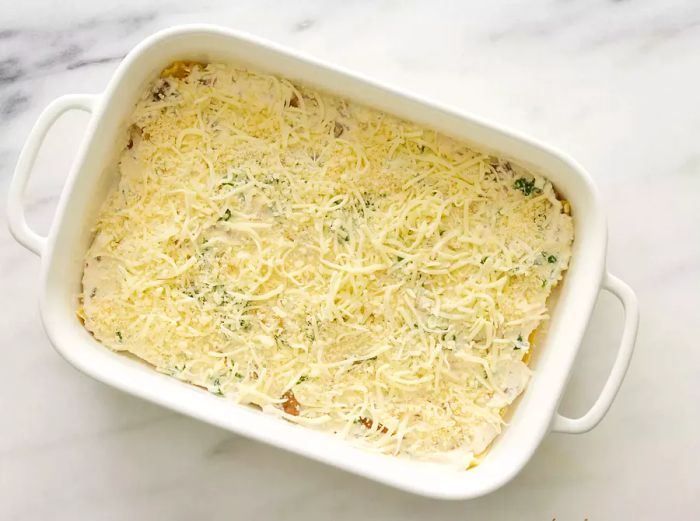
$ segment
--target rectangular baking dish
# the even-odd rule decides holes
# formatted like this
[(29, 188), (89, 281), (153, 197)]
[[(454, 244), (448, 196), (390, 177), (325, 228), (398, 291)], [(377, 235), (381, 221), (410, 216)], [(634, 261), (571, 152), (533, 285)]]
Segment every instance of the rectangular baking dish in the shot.
[[(476, 118), (265, 41), (224, 28), (206, 25), (174, 26), (150, 37), (131, 51), (118, 68), (103, 95), (67, 95), (52, 102), (40, 116), (21, 153), (9, 191), (8, 220), (12, 234), (23, 245), (41, 257), (40, 308), (45, 329), (56, 350), (74, 366), (98, 380), (132, 394), (231, 431), (280, 447), (404, 490), (436, 498), (463, 499), (481, 496), (505, 484), (521, 470), (549, 431), (580, 433), (593, 428), (606, 413), (623, 379), (632, 354), (638, 320), (637, 302), (633, 290), (605, 270), (606, 225), (598, 195), (589, 175), (572, 159), (533, 139)], [(139, 361), (113, 352), (100, 344), (83, 328), (75, 313), (80, 288), (83, 258), (91, 239), (91, 225), (113, 179), (115, 161), (125, 142), (125, 123), (141, 91), (164, 67), (176, 60), (229, 62), (280, 75), (430, 127), (539, 172), (549, 178), (574, 209), (575, 239), (571, 265), (556, 297), (547, 329), (539, 335), (533, 364), (533, 378), (509, 419), (509, 423), (481, 464), (469, 471), (457, 471), (440, 465), (375, 454), (357, 448), (334, 436), (300, 427), (245, 406), (236, 405), (203, 390), (161, 374)], [(617, 295), (626, 312), (621, 343), (609, 377), (597, 401), (585, 415), (574, 420), (556, 413), (599, 290), (603, 288)], [(91, 119), (62, 194), (48, 237), (38, 236), (26, 223), (22, 201), (33, 163), (48, 129), (62, 113), (74, 109), (91, 112)]]

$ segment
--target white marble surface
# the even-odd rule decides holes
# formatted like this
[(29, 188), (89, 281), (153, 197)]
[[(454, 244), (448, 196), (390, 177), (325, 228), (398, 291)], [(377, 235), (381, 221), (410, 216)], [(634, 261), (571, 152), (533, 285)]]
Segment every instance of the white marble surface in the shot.
[[(121, 394), (75, 371), (53, 351), (41, 327), (37, 306), (38, 259), (17, 245), (0, 225), (0, 330), (4, 331), (0, 369), (0, 520), (148, 519), (423, 519), (617, 520), (626, 519), (697, 519), (700, 514), (700, 311), (700, 4), (695, 1), (556, 1), (409, 4), (401, 2), (221, 2), (204, 6), (195, 2), (117, 2), (0, 0), (0, 204), (4, 213), (7, 186), (20, 148), (41, 109), (53, 98), (69, 92), (101, 92), (121, 57), (137, 42), (155, 30), (181, 22), (215, 22), (252, 32), (520, 129), (568, 151), (590, 170), (601, 190), (610, 221), (609, 267), (637, 290), (643, 314), (636, 354), (617, 400), (603, 423), (588, 435), (549, 435), (529, 465), (514, 481), (496, 493), (474, 501), (445, 503), (414, 497), (231, 434)], [(601, 386), (618, 340), (621, 313), (612, 297), (602, 295), (591, 323), (562, 409), (573, 414), (584, 411)], [(51, 132), (36, 169), (28, 203), (32, 224), (47, 231), (62, 182), (88, 117), (69, 113)]]

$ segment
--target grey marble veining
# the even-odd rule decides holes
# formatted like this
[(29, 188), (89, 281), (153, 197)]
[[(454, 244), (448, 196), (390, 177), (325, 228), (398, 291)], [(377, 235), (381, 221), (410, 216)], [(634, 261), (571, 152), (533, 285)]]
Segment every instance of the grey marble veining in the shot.
[[(700, 350), (697, 345), (700, 284), (700, 103), (700, 3), (690, 0), (476, 2), (211, 2), (195, 5), (180, 0), (146, 3), (128, 0), (109, 5), (79, 0), (72, 2), (0, 0), (0, 207), (4, 220), (7, 186), (22, 144), (43, 107), (60, 94), (102, 91), (118, 63), (135, 44), (154, 31), (177, 23), (213, 22), (254, 33), (534, 135), (570, 153), (590, 171), (599, 186), (609, 220), (609, 268), (637, 290), (642, 310), (638, 346), (627, 379), (606, 419), (594, 431), (581, 436), (550, 435), (522, 473), (501, 491), (471, 502), (443, 503), (414, 497), (234, 435), (132, 398), (93, 381), (73, 369), (53, 351), (40, 325), (37, 305), (39, 260), (16, 244), (3, 224), (0, 228), (0, 327), (4, 334), (0, 377), (0, 519), (285, 519), (505, 519), (546, 520), (695, 519), (700, 509), (700, 451)], [(601, 294), (561, 410), (573, 415), (585, 412), (606, 377), (619, 335), (621, 313), (613, 297)], [(88, 116), (72, 113), (61, 119), (48, 137), (35, 168), (27, 204), (31, 225), (47, 231), (56, 202)]]

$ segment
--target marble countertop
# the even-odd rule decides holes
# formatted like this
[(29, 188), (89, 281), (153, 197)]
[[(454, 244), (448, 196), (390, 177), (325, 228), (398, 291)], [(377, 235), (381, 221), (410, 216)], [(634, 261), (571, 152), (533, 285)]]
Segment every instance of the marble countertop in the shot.
[[(700, 291), (700, 4), (693, 1), (554, 1), (461, 3), (455, 2), (241, 2), (223, 1), (193, 8), (193, 3), (122, 1), (104, 6), (84, 0), (69, 2), (0, 0), (0, 203), (4, 220), (7, 188), (19, 150), (41, 109), (52, 99), (65, 93), (102, 91), (121, 58), (140, 40), (157, 29), (184, 22), (213, 22), (254, 33), (521, 130), (569, 152), (589, 170), (599, 186), (609, 219), (609, 269), (636, 289), (642, 312), (637, 350), (625, 382), (606, 419), (586, 435), (550, 434), (525, 470), (502, 490), (471, 502), (440, 502), (411, 496), (181, 416), (108, 388), (73, 369), (52, 349), (40, 323), (37, 305), (39, 260), (12, 240), (4, 223), (0, 228), (0, 327), (5, 336), (0, 374), (0, 520), (146, 519), (424, 519), (615, 520), (626, 519), (696, 519), (700, 508), (700, 364), (698, 296)], [(561, 410), (580, 415), (595, 398), (607, 374), (620, 332), (621, 312), (612, 296), (601, 294)], [(28, 202), (30, 222), (39, 230), (47, 231), (60, 190), (88, 116), (72, 112), (59, 121), (48, 137), (36, 167)]]

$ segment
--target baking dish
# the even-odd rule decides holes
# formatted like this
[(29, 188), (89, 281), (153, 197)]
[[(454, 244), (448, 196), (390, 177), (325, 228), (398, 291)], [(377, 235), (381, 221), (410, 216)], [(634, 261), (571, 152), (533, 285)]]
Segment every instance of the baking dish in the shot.
[[(175, 27), (158, 33), (141, 43), (122, 61), (103, 95), (68, 95), (55, 100), (42, 112), (20, 155), (9, 192), (8, 221), (16, 240), (41, 257), (40, 315), (52, 344), (65, 359), (88, 375), (127, 392), (207, 422), (411, 492), (439, 498), (464, 499), (483, 495), (503, 485), (521, 470), (548, 431), (579, 433), (593, 428), (606, 413), (622, 381), (632, 354), (638, 319), (637, 301), (631, 288), (605, 271), (606, 225), (599, 198), (588, 174), (570, 158), (536, 141), (462, 113), (318, 61), (279, 46), (228, 29), (205, 25)], [(551, 319), (538, 339), (531, 383), (514, 409), (506, 427), (480, 465), (468, 471), (457, 471), (443, 466), (366, 452), (330, 435), (313, 431), (228, 401), (160, 373), (134, 359), (113, 352), (100, 344), (84, 329), (74, 313), (80, 288), (83, 257), (91, 239), (91, 226), (114, 176), (114, 164), (124, 142), (126, 120), (145, 85), (170, 63), (177, 60), (232, 62), (293, 79), (433, 128), (460, 139), (480, 149), (537, 170), (550, 179), (574, 209), (575, 235), (571, 265), (552, 307)], [(596, 298), (601, 288), (616, 294), (625, 309), (623, 332), (615, 363), (598, 399), (586, 414), (573, 420), (556, 412)], [(63, 112), (74, 109), (91, 112), (89, 125), (70, 172), (48, 238), (37, 235), (25, 222), (22, 199), (36, 155), (49, 128)]]

